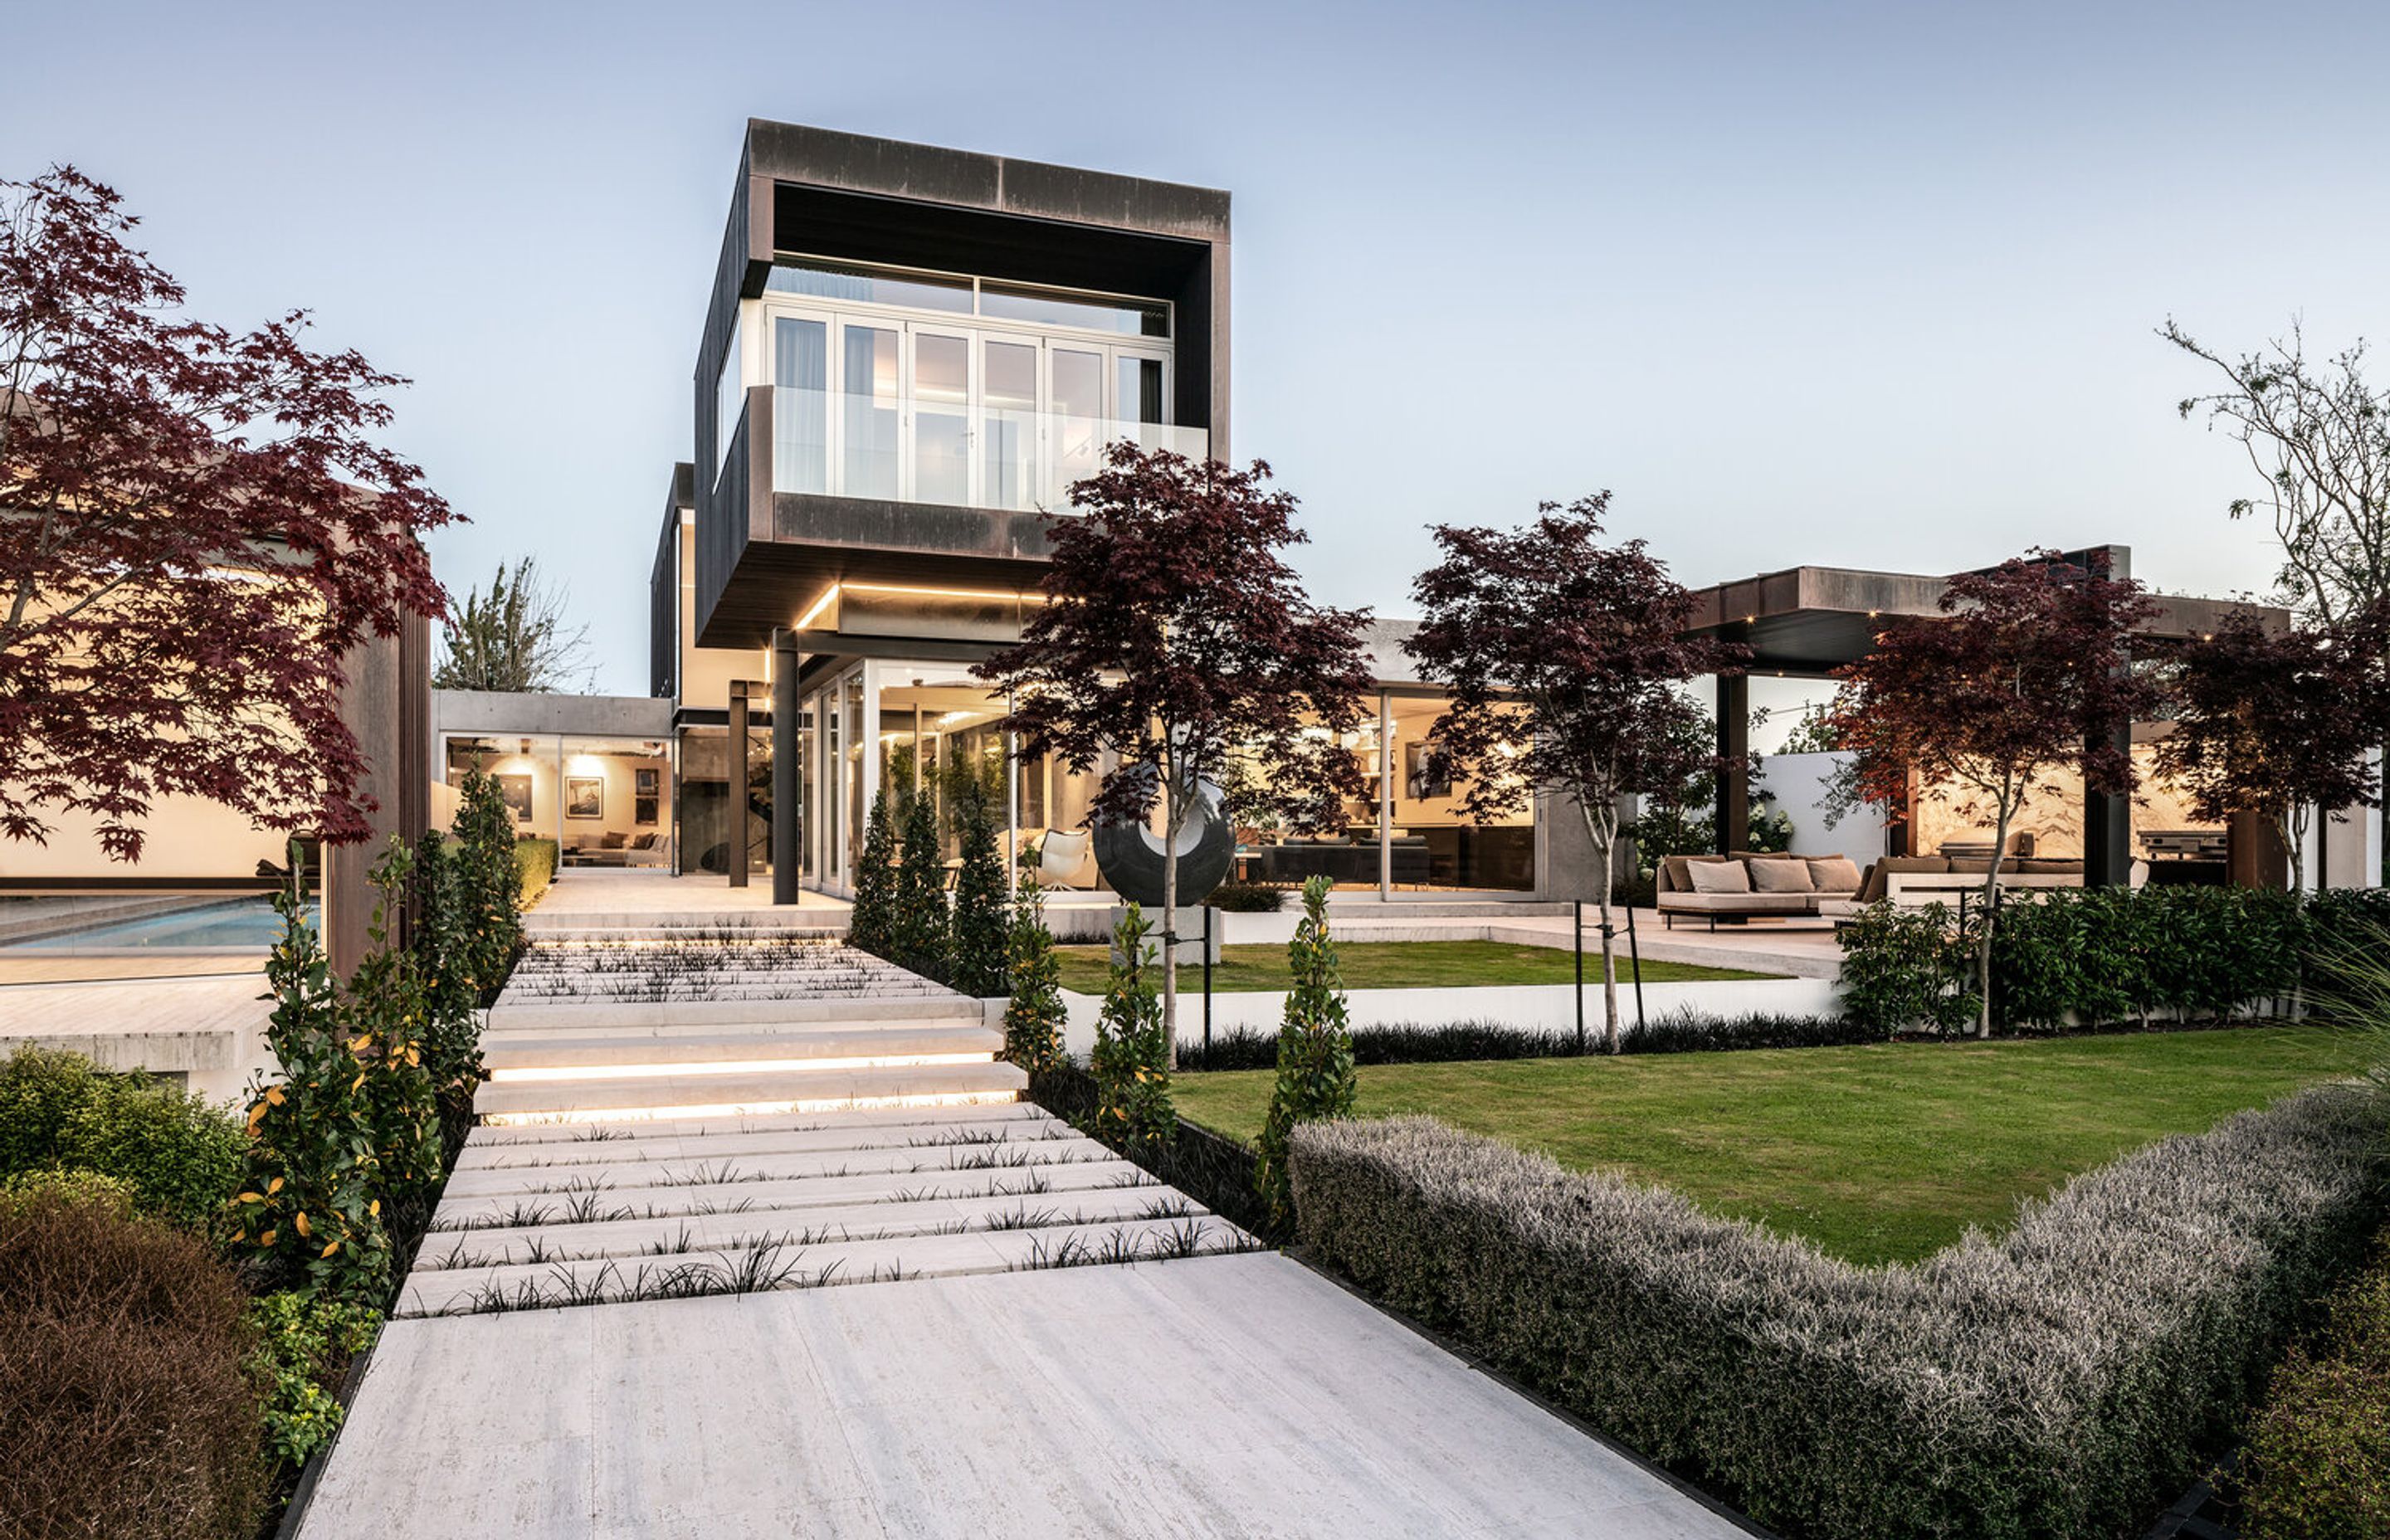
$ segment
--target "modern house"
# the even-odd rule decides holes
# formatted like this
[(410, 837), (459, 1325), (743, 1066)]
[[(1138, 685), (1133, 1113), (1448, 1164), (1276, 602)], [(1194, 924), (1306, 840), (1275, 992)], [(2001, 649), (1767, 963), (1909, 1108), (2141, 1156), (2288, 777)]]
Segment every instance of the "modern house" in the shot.
[[(695, 463), (674, 468), (651, 574), (652, 690), (672, 702), (675, 867), (770, 877), (777, 901), (851, 892), (868, 809), (880, 789), (899, 780), (940, 795), (960, 776), (999, 786), (1016, 840), (1077, 836), (1100, 774), (1013, 758), (995, 726), (1007, 706), (968, 674), (970, 664), (1017, 637), (1047, 563), (1046, 508), (1067, 512), (1067, 492), (1112, 442), (1229, 458), (1229, 195), (1202, 188), (762, 122), (749, 123), (692, 380)], [(1242, 831), (1241, 868), (1255, 877), (1332, 876), (1346, 890), (1568, 896), (1586, 866), (1568, 853), (1578, 823), (1522, 815), (1512, 826), (1470, 826), (1423, 767), (1423, 740), (1440, 702), (1416, 677), (1389, 626), (1376, 637), (1381, 687), (1377, 722), (1351, 743), (1377, 774), (1378, 796), (1347, 806), (1348, 833), (1317, 838), (1261, 828)], [(1051, 865), (1068, 886), (1099, 883), (1091, 862)]]

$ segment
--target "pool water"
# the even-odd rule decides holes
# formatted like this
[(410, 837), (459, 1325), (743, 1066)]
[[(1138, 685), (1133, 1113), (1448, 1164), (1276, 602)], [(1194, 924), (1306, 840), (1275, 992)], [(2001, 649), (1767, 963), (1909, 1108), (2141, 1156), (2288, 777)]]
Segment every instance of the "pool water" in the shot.
[[(247, 899), (102, 924), (81, 930), (17, 943), (4, 950), (18, 955), (209, 951), (267, 951), (283, 937), (284, 922), (264, 899)], [(320, 926), (320, 905), (310, 903), (302, 913), (310, 927)]]

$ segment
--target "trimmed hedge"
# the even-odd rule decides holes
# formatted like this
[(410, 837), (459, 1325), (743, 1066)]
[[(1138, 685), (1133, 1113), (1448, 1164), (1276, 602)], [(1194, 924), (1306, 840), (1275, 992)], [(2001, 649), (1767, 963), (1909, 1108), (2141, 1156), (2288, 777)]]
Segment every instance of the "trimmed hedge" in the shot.
[(550, 838), (519, 837), (514, 845), (514, 858), (519, 886), (520, 908), (528, 909), (540, 901), (556, 879), (560, 859), (559, 841)]
[(2330, 1327), (2313, 1354), (2294, 1351), (2278, 1374), (2251, 1431), (2243, 1459), (2245, 1533), (2255, 1540), (2370, 1540), (2390, 1534), (2390, 1236), (2386, 1236), (2371, 1266), (2334, 1299)]
[[(1993, 937), (1994, 1022), (1999, 1030), (2024, 1033), (2217, 1019), (2273, 1011), (2322, 982), (2332, 961), (2380, 955), (2390, 928), (2390, 890), (2332, 891), (2299, 901), (2287, 892), (2245, 888), (2172, 886), (2127, 889), (2059, 889), (2002, 902)], [(1882, 1033), (1922, 1031), (1954, 1033), (1972, 1030), (1976, 1013), (1973, 957), (1981, 917), (1972, 910), (1962, 931), (1954, 905), (1905, 909), (1879, 903), (1843, 927), (1842, 997), (1846, 1013)]]
[(0, 1532), (12, 1536), (106, 1536), (109, 1540), (225, 1540), (255, 1532), (266, 1490), (259, 1392), (242, 1363), (251, 1338), (240, 1290), (199, 1239), (131, 1213), (104, 1195), (45, 1186), (0, 1200)]
[(2024, 1207), (2013, 1230), (1997, 1241), (1976, 1233), (1915, 1266), (1861, 1269), (1753, 1226), (1707, 1216), (1677, 1194), (1591, 1174), (1421, 1118), (1307, 1125), (1293, 1137), (1292, 1174), (1301, 1238), (1327, 1263), (1643, 1453), (1715, 1488), (1762, 1521), (1816, 1540), (1908, 1540), (1915, 1536), (2049, 1540), (2113, 1536), (2145, 1518), (2217, 1447), (2294, 1318), (2354, 1258), (2379, 1214), (2384, 1149), (2383, 1103), (2353, 1087), (2325, 1087), (2136, 1152)]
[[(1606, 1051), (1598, 1029), (1590, 1029), (1582, 1046), (1572, 1029), (1521, 1028), (1489, 1019), (1432, 1025), (1407, 1023), (1356, 1029), (1351, 1034), (1355, 1064), (1361, 1066), (1602, 1056)], [(1888, 1040), (1884, 1031), (1843, 1018), (1755, 1014), (1724, 1018), (1680, 1011), (1626, 1030), (1621, 1040), (1622, 1053), (1669, 1053), (1840, 1046)], [(1246, 1026), (1215, 1034), (1209, 1045), (1181, 1043), (1178, 1057), (1179, 1072), (1275, 1069), (1278, 1037)]]
[(245, 1140), (240, 1123), (230, 1113), (167, 1084), (142, 1075), (102, 1073), (89, 1059), (72, 1053), (25, 1046), (0, 1063), (0, 1180), (38, 1172), (100, 1171), (129, 1185), (138, 1210), (202, 1235), (217, 1225), (238, 1185)]

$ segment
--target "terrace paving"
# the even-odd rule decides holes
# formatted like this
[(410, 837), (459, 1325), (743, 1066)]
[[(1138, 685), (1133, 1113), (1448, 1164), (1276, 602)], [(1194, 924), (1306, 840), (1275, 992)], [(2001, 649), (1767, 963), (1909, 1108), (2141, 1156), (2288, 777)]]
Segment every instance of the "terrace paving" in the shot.
[[(365, 1540), (395, 1533), (501, 1537), (1399, 1534), (1703, 1540), (1742, 1533), (1733, 1522), (1021, 1099), (1018, 1071), (996, 1062), (978, 1006), (815, 936), (726, 942), (712, 909), (640, 912), (637, 934), (602, 941), (584, 927), (550, 926), (491, 1020), (484, 1124), (472, 1133), (301, 1521), (299, 1540)], [(691, 969), (640, 965), (657, 947), (701, 956), (720, 992), (684, 988)]]

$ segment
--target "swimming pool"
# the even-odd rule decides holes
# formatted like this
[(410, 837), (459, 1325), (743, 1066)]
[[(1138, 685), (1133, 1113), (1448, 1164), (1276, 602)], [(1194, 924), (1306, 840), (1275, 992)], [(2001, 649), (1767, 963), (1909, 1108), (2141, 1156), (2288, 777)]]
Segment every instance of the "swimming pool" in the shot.
[[(73, 955), (137, 953), (192, 954), (266, 952), (283, 936), (283, 920), (262, 896), (202, 905), (187, 909), (96, 925), (84, 930), (17, 943), (0, 950), (12, 955)], [(320, 926), (320, 905), (310, 902), (303, 913), (310, 927)]]

